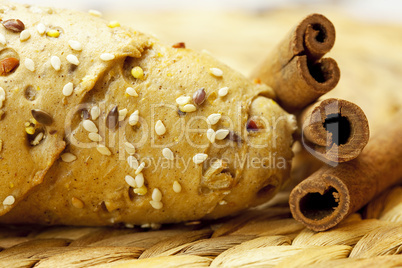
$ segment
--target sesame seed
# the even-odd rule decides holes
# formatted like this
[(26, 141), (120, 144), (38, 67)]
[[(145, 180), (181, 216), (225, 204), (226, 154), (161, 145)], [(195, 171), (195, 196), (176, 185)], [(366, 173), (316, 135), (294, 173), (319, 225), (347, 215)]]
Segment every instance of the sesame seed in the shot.
[(224, 200), (220, 200), (222, 201), (219, 201), (219, 205), (226, 205), (227, 203), (228, 202)]
[(126, 175), (125, 178), (126, 183), (130, 186), (134, 188), (138, 187), (137, 186), (137, 185), (134, 178), (132, 176), (128, 175)]
[(135, 191), (133, 192), (139, 195), (145, 195), (147, 192), (148, 191), (145, 185), (140, 186), (142, 187), (136, 188), (132, 191)]
[(214, 125), (221, 119), (221, 114), (217, 113), (213, 114), (212, 114), (208, 116), (207, 120), (209, 124)]
[(36, 71), (35, 70), (35, 65), (33, 60), (29, 58), (26, 58), (24, 62), (25, 67), (32, 72)]
[(0, 140), (0, 153), (2, 151), (3, 147), (3, 142), (4, 141)]
[(5, 36), (1, 33), (0, 34), (0, 44), (5, 45), (6, 45), (6, 40)]
[(161, 224), (157, 223), (150, 223), (150, 225), (151, 229), (156, 230), (156, 229), (160, 229), (161, 228)]
[(182, 188), (179, 182), (178, 181), (174, 181), (173, 186), (173, 191), (177, 193), (180, 193), (182, 189)]
[(191, 97), (189, 96), (181, 96), (177, 98), (176, 101), (177, 104), (182, 106), (187, 104), (191, 101)]
[(63, 95), (67, 97), (72, 95), (74, 88), (73, 83), (70, 82), (68, 83), (64, 86), (62, 91)]
[(146, 163), (142, 162), (141, 163), (136, 170), (135, 173), (137, 175), (141, 173), (145, 166), (145, 164)]
[(102, 16), (102, 13), (100, 11), (91, 9), (91, 10), (88, 11), (89, 14), (93, 16), (100, 17)]
[(51, 64), (53, 68), (57, 71), (59, 71), (61, 67), (61, 61), (59, 57), (57, 56), (52, 56), (51, 59)]
[(163, 203), (159, 201), (157, 201), (151, 200), (153, 201), (149, 201), (151, 205), (153, 208), (158, 210), (163, 208)]
[(210, 72), (213, 76), (218, 77), (222, 77), (223, 73), (223, 71), (221, 69), (217, 68), (210, 68)]
[(208, 157), (208, 155), (203, 153), (199, 153), (195, 155), (194, 154), (193, 161), (196, 164), (200, 164), (204, 162)]
[(91, 141), (98, 142), (102, 141), (102, 137), (97, 133), (94, 133), (92, 132), (88, 134), (88, 136)]
[(76, 160), (77, 158), (74, 154), (70, 153), (65, 153), (61, 155), (61, 159), (63, 162), (70, 163)]
[(15, 200), (14, 196), (10, 195), (8, 196), (4, 199), (3, 204), (5, 206), (9, 205), (13, 205), (15, 201)]
[(57, 30), (52, 29), (48, 31), (47, 30), (46, 35), (50, 37), (57, 38), (60, 36), (60, 32)]
[(137, 79), (142, 79), (144, 76), (144, 72), (142, 68), (138, 66), (134, 67), (131, 71), (132, 76)]
[(115, 55), (114, 55), (110, 53), (103, 53), (102, 55), (101, 53), (101, 57), (100, 55), (101, 60), (106, 61), (110, 61), (114, 59), (115, 59)]
[(133, 156), (129, 156), (127, 159), (128, 164), (131, 168), (136, 169), (138, 168), (139, 164), (137, 159)]
[(80, 63), (78, 59), (75, 55), (69, 54), (66, 58), (69, 63), (73, 64), (78, 66)]
[(68, 43), (71, 48), (72, 49), (78, 51), (82, 51), (82, 46), (80, 42), (73, 40), (69, 40)]
[(224, 88), (219, 89), (218, 94), (220, 97), (223, 97), (227, 95), (228, 93), (228, 89), (230, 88), (226, 87), (222, 87)]
[(145, 179), (144, 178), (143, 174), (141, 173), (140, 173), (136, 175), (135, 180), (137, 187), (141, 188), (144, 184)]
[(31, 143), (31, 145), (35, 146), (39, 144), (42, 140), (44, 137), (44, 133), (42, 132), (40, 132), (34, 139)]
[(216, 134), (214, 130), (212, 129), (208, 129), (206, 134), (208, 139), (211, 143), (214, 143), (215, 142), (215, 138)]
[(90, 120), (85, 120), (84, 119), (83, 124), (84, 129), (88, 131), (89, 132), (93, 132), (97, 133), (98, 131), (98, 129), (94, 122), (93, 122)]
[(145, 228), (150, 228), (151, 227), (150, 223), (145, 223), (140, 226), (140, 227), (144, 229)]
[(226, 138), (229, 133), (229, 130), (225, 129), (220, 129), (216, 131), (215, 139), (216, 138), (218, 140), (222, 140)]
[(131, 155), (135, 154), (136, 150), (134, 146), (135, 145), (130, 144), (132, 143), (126, 142), (125, 143), (125, 149), (127, 153)]
[(172, 150), (168, 148), (164, 148), (162, 151), (162, 155), (167, 159), (170, 160), (174, 160), (174, 155), (172, 151), (170, 151)]
[(138, 97), (138, 94), (135, 89), (131, 87), (127, 87), (126, 92), (127, 94), (134, 97)]
[(188, 113), (193, 112), (197, 110), (195, 105), (191, 104), (187, 104), (182, 107), (179, 107), (179, 109), (183, 112), (184, 112)]
[(136, 125), (138, 123), (139, 117), (139, 111), (137, 110), (135, 111), (130, 115), (129, 120), (129, 124), (132, 126)]
[(31, 36), (30, 31), (28, 30), (23, 30), (20, 34), (20, 41), (23, 41), (21, 42), (28, 40)]
[(155, 201), (161, 201), (162, 199), (162, 195), (161, 191), (157, 188), (155, 188), (152, 193), (152, 200)]
[(79, 209), (81, 209), (85, 206), (84, 205), (83, 201), (75, 197), (72, 197), (71, 202), (73, 206)]
[(39, 34), (42, 35), (46, 32), (46, 27), (43, 23), (39, 23), (36, 28)]
[(99, 146), (95, 148), (99, 151), (98, 152), (102, 154), (102, 155), (109, 156), (111, 155), (111, 151), (106, 147), (102, 145)]
[(134, 224), (126, 223), (125, 222), (125, 227), (128, 228), (132, 229), (133, 228), (136, 226)]
[(161, 135), (165, 134), (166, 132), (166, 128), (164, 124), (163, 124), (161, 120), (158, 120), (155, 125), (155, 130), (156, 134), (160, 136)]
[(113, 28), (120, 27), (121, 26), (119, 22), (117, 21), (110, 21), (108, 25), (108, 27)]
[(125, 119), (128, 112), (129, 111), (125, 108), (123, 109), (118, 111), (119, 115), (119, 121), (123, 121)]
[(98, 119), (98, 118), (100, 114), (100, 108), (98, 106), (94, 106), (93, 108), (92, 106), (91, 112), (91, 116), (92, 120), (94, 120)]

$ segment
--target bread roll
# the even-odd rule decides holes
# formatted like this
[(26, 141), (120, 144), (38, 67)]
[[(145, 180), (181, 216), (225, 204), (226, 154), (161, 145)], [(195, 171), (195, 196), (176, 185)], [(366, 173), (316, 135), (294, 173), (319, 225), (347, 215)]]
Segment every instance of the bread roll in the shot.
[[(0, 154), (0, 201), (0, 222), (7, 223), (94, 225), (169, 223), (193, 220), (219, 218), (265, 202), (275, 194), (289, 177), (292, 137), (295, 127), (294, 117), (288, 114), (272, 100), (274, 93), (268, 86), (250, 81), (206, 53), (195, 52), (180, 45), (171, 47), (150, 36), (90, 14), (72, 11), (13, 4), (2, 2), (0, 9), (3, 26), (0, 26), (0, 58), (4, 72), (0, 78), (0, 85), (4, 92), (1, 103), (0, 139), (2, 143)], [(5, 65), (11, 57), (20, 61), (12, 70)], [(23, 22), (25, 29), (20, 32), (21, 26), (17, 19)]]

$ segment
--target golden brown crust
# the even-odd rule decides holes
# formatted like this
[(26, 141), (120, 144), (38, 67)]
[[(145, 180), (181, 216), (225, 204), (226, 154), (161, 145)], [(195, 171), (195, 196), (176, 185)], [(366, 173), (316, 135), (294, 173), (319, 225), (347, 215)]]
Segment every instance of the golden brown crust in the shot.
[[(97, 47), (83, 46), (82, 53), (89, 53), (92, 57), (80, 58), (80, 67), (87, 90), (80, 90), (79, 98), (70, 96), (65, 98), (69, 104), (62, 104), (60, 95), (54, 95), (46, 100), (50, 108), (45, 110), (51, 114), (57, 111), (55, 122), (63, 118), (63, 127), (58, 130), (62, 138), (65, 134), (68, 145), (63, 153), (66, 161), (59, 157), (44, 178), (44, 182), (36, 187), (11, 211), (0, 218), (2, 222), (23, 222), (49, 224), (108, 225), (121, 222), (133, 224), (174, 222), (197, 219), (221, 217), (264, 201), (271, 197), (287, 178), (290, 166), (293, 125), (290, 117), (275, 103), (268, 99), (273, 97), (272, 89), (264, 85), (255, 84), (205, 53), (199, 53), (183, 48), (173, 48), (162, 44), (157, 40), (126, 29), (115, 30), (108, 28), (106, 21), (85, 15), (64, 11), (63, 20), (81, 20), (83, 25), (94, 23), (99, 31), (112, 31), (111, 36), (100, 35), (97, 30), (85, 30), (76, 25), (72, 26), (75, 30), (98, 36), (97, 45), (116, 55), (114, 59), (105, 63), (100, 58)], [(134, 157), (146, 167), (141, 172), (145, 181), (144, 186), (140, 187), (126, 176), (136, 177), (135, 170), (128, 162), (127, 141), (136, 147)], [(255, 132), (247, 130), (247, 122), (252, 115), (266, 120), (265, 131)], [(122, 114), (127, 108), (127, 114), (114, 130), (114, 125), (105, 122), (111, 110), (117, 106)], [(199, 105), (194, 105), (191, 96), (202, 87), (207, 94), (205, 101)], [(216, 139), (213, 144), (206, 134), (208, 127), (224, 136), (226, 129), (231, 131), (223, 140)], [(245, 157), (277, 162), (271, 164), (266, 162), (253, 166), (236, 163)], [(102, 140), (99, 145), (88, 138), (94, 123)], [(216, 124), (208, 125), (206, 118), (215, 113), (222, 115)], [(188, 108), (175, 103), (180, 96), (190, 97)], [(207, 160), (197, 165), (192, 158), (198, 154), (207, 154)], [(139, 121), (134, 126), (130, 125), (130, 116), (138, 110)], [(160, 119), (166, 130), (157, 135), (156, 124)], [(166, 159), (164, 148), (171, 149), (174, 159)], [(93, 107), (98, 107), (100, 111), (99, 118), (93, 118)], [(115, 34), (125, 36), (120, 43), (112, 40)], [(64, 84), (56, 80), (60, 93)], [(92, 140), (100, 137), (93, 134)]]

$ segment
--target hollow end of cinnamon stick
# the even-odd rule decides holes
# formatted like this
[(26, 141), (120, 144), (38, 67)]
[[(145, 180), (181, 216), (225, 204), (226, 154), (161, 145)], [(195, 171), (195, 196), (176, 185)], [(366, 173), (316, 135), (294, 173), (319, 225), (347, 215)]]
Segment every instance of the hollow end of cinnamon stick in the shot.
[(356, 158), (362, 151), (368, 143), (370, 134), (368, 121), (366, 116), (362, 110), (358, 105), (342, 99), (331, 98), (316, 103), (310, 106), (303, 111), (301, 115), (302, 128), (302, 140), (303, 144), (307, 150), (322, 161), (327, 162), (342, 163)]
[(295, 39), (294, 54), (299, 55), (302, 53), (306, 54), (311, 61), (320, 59), (322, 57), (331, 50), (335, 43), (336, 35), (335, 28), (331, 21), (324, 16), (320, 14), (315, 13), (308, 16), (302, 21), (298, 25), (295, 32)]
[(394, 116), (392, 121), (386, 125), (372, 137), (363, 152), (356, 159), (343, 163), (339, 163), (336, 167), (324, 166), (317, 171), (308, 178), (297, 185), (292, 191), (289, 198), (289, 203), (291, 211), (295, 219), (301, 222), (314, 231), (323, 231), (333, 227), (347, 216), (361, 208), (377, 195), (389, 187), (402, 182), (402, 165), (400, 164), (402, 157), (402, 141), (401, 137), (402, 129), (402, 110)]
[(278, 103), (289, 112), (294, 112), (300, 110), (334, 88), (340, 80), (340, 71), (336, 62), (331, 58), (321, 58), (331, 50), (335, 42), (335, 28), (331, 22), (324, 16), (320, 14), (312, 14), (307, 17), (296, 26), (278, 45), (268, 56), (260, 66), (252, 73), (251, 77), (258, 79), (263, 82), (272, 87), (276, 94)]
[(325, 231), (335, 226), (348, 215), (350, 208), (350, 198), (347, 186), (339, 179), (337, 177), (325, 174), (326, 175), (316, 175), (300, 183), (290, 194), (289, 203), (292, 215), (297, 220), (302, 223), (308, 228), (314, 231)]
[[(322, 95), (332, 90), (338, 83), (340, 79), (340, 70), (335, 60), (331, 58), (323, 58), (317, 61), (313, 62), (309, 61), (308, 56), (297, 56), (298, 70), (306, 83), (310, 88), (310, 94), (312, 102)], [(311, 101), (306, 99), (305, 103), (310, 104), (306, 101)]]

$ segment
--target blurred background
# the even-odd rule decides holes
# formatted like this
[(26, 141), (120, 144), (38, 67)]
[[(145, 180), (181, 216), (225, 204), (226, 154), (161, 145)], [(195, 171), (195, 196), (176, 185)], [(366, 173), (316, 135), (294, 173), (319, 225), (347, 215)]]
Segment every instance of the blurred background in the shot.
[(58, 1), (50, 0), (12, 0), (12, 2), (76, 9), (86, 12), (91, 9), (101, 11), (105, 20), (116, 20), (142, 32), (155, 35), (162, 41), (168, 44), (185, 41), (187, 49), (206, 50), (231, 67), (247, 76), (252, 71), (286, 34), (289, 30), (310, 13), (321, 13), (331, 20), (335, 26), (337, 34), (335, 46), (327, 56), (332, 57), (337, 61), (341, 71), (341, 79), (337, 87), (324, 97), (338, 97), (354, 102), (362, 107), (368, 117), (373, 134), (382, 124), (391, 119), (393, 114), (402, 108), (402, 0), (328, 0), (324, 1), (312, 0), (204, 0), (200, 1), (178, 0), (65, 0)]
[(205, 0), (199, 1), (177, 0), (149, 0), (145, 1), (141, 0), (67, 0), (58, 1), (50, 0), (13, 0), (16, 2), (64, 8), (69, 8), (83, 10), (96, 9), (105, 13), (128, 10), (137, 11), (135, 10), (162, 11), (182, 10), (217, 11), (229, 11), (240, 10), (252, 12), (260, 12), (264, 10), (281, 8), (296, 7), (302, 7), (306, 8), (319, 6), (331, 8), (339, 8), (352, 15), (370, 20), (394, 22), (398, 22), (402, 24), (402, 1), (398, 0), (300, 0)]

